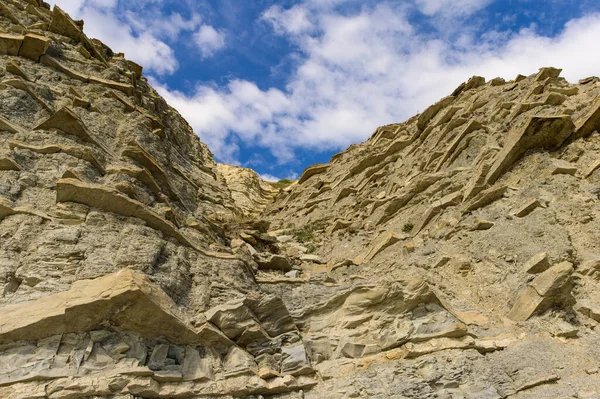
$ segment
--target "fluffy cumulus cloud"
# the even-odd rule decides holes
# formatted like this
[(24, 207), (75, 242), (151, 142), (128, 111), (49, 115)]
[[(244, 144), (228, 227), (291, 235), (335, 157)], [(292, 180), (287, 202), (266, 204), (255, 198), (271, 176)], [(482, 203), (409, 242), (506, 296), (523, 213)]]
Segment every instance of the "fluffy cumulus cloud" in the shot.
[(174, 73), (178, 66), (173, 49), (166, 43), (149, 30), (134, 31), (130, 24), (123, 24), (114, 14), (111, 10), (104, 10), (91, 7), (84, 7), (76, 16), (86, 21), (85, 31), (88, 36), (100, 39), (115, 51), (125, 53), (127, 57), (142, 65), (147, 69), (159, 74)]
[(273, 27), (278, 34), (283, 34), (287, 32), (294, 34), (299, 34), (311, 30), (314, 26), (312, 22), (309, 19), (307, 9), (301, 6), (297, 5), (285, 10), (280, 6), (272, 6), (263, 13), (263, 19), (271, 23)]
[(600, 15), (592, 14), (570, 21), (556, 37), (541, 36), (534, 26), (517, 32), (490, 32), (474, 35), (464, 33), (449, 41), (444, 38), (445, 32), (424, 32), (410, 22), (415, 12), (434, 18), (442, 14), (459, 25), (472, 13), (486, 6), (489, 0), (416, 0), (411, 5), (404, 1), (379, 2), (375, 5), (361, 7), (349, 13), (340, 11), (338, 4), (345, 0), (306, 0), (287, 9), (277, 6), (270, 7), (262, 14), (262, 22), (270, 25), (275, 34), (285, 37), (295, 46), (297, 61), (284, 89), (258, 87), (254, 82), (233, 79), (224, 85), (198, 85), (193, 93), (183, 94), (159, 85), (159, 92), (187, 118), (200, 136), (222, 160), (235, 161), (238, 142), (269, 149), (282, 163), (292, 161), (296, 150), (327, 151), (338, 150), (367, 138), (377, 126), (404, 120), (451, 92), (459, 84), (475, 74), (491, 78), (499, 76), (512, 80), (518, 73), (532, 74), (541, 66), (556, 66), (564, 68), (563, 76), (571, 80), (595, 74), (600, 66), (600, 53), (592, 51), (600, 34)]
[(219, 50), (225, 47), (225, 33), (218, 31), (214, 28), (212, 26), (203, 24), (194, 36), (195, 41), (201, 52), (203, 58), (212, 56)]
[[(181, 113), (188, 121), (201, 138), (220, 159), (230, 163), (237, 164), (236, 157), (238, 148), (236, 144), (236, 139), (240, 139), (246, 142), (252, 142), (256, 145), (269, 148), (276, 146), (287, 147), (286, 139), (284, 135), (279, 134), (279, 126), (273, 121), (286, 114), (292, 105), (289, 98), (279, 90), (273, 89), (262, 91), (253, 83), (241, 80), (230, 81), (226, 88), (221, 88), (199, 85), (196, 91), (195, 97), (191, 98), (178, 91), (171, 91), (155, 80), (151, 80), (152, 85), (165, 97), (167, 102)], [(291, 157), (293, 153), (291, 149), (285, 156)], [(237, 136), (232, 136), (229, 132), (237, 132)]]
[[(57, 4), (76, 19), (83, 19), (85, 23), (84, 30), (88, 36), (100, 39), (115, 51), (125, 53), (127, 57), (144, 66), (146, 70), (160, 75), (173, 74), (179, 66), (174, 49), (174, 44), (184, 33), (202, 35), (210, 42), (210, 31), (216, 32), (211, 26), (203, 23), (200, 15), (193, 12), (185, 17), (176, 12), (166, 12), (162, 7), (161, 1), (149, 1), (141, 3), (136, 1), (112, 0), (53, 0), (50, 5)], [(210, 54), (223, 47), (225, 42), (219, 43), (220, 35), (209, 44)]]

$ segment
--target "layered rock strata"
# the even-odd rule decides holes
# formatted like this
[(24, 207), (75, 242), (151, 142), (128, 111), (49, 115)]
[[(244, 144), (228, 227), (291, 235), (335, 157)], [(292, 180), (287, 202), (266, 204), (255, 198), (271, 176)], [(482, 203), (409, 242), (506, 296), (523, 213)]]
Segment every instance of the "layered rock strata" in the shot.
[[(600, 390), (597, 361), (590, 354), (597, 354), (598, 288), (598, 252), (597, 248), (600, 129), (599, 111), (600, 79), (592, 77), (573, 84), (560, 77), (560, 69), (543, 68), (536, 74), (509, 81), (473, 77), (445, 98), (406, 122), (379, 127), (368, 140), (333, 156), (330, 163), (307, 168), (297, 184), (284, 191), (265, 213), (285, 252), (294, 257), (299, 245), (321, 261), (298, 260), (294, 277), (258, 279), (264, 290), (281, 295), (300, 322), (300, 332), (309, 339), (311, 358), (324, 381), (310, 392), (315, 397), (498, 398), (595, 397)], [(396, 310), (377, 311), (389, 296), (383, 288), (401, 281), (422, 281), (435, 296), (395, 320)], [(346, 295), (365, 283), (381, 294), (359, 302), (365, 306), (346, 314), (344, 301), (329, 299)], [(432, 334), (426, 343), (410, 341), (419, 328)], [(328, 304), (319, 318), (304, 318), (307, 311)], [(390, 300), (400, 307), (404, 300)]]
[[(251, 174), (245, 185), (256, 193), (244, 202), (235, 197), (242, 189), (231, 182), (239, 168), (218, 166), (210, 152), (183, 119), (146, 83), (141, 67), (85, 35), (82, 21), (74, 21), (58, 7), (51, 10), (38, 1), (7, 1), (0, 6), (0, 269), (0, 398), (177, 397), (197, 397), (288, 392), (315, 385), (314, 373), (307, 358), (290, 360), (283, 353), (290, 347), (295, 357), (304, 346), (283, 302), (261, 291), (254, 278), (253, 264), (232, 252), (226, 226), (265, 206), (278, 191)], [(242, 299), (248, 316), (247, 326), (232, 335), (224, 322), (210, 317), (221, 307)], [(227, 309), (234, 316), (237, 308)]]
[(281, 189), (263, 181), (252, 171), (217, 163), (186, 122), (146, 82), (141, 67), (85, 35), (82, 21), (74, 21), (58, 7), (51, 10), (38, 0), (0, 2), (0, 398), (266, 398), (596, 398), (600, 389), (598, 324), (600, 320), (600, 254), (597, 249), (600, 149), (600, 79), (592, 77), (573, 85), (560, 77), (560, 69), (544, 68), (532, 76), (518, 76), (512, 81), (474, 77), (409, 121), (378, 128), (370, 139), (334, 156), (329, 164), (310, 166), (295, 183)]

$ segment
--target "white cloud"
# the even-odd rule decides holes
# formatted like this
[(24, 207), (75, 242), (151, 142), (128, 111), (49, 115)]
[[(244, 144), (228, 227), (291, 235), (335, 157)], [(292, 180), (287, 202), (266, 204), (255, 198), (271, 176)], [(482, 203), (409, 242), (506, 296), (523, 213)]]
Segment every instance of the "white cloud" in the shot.
[(85, 0), (59, 0), (58, 2), (51, 0), (50, 1), (46, 1), (52, 6), (53, 6), (58, 3), (59, 7), (71, 15), (76, 15), (79, 11), (85, 2)]
[(202, 21), (201, 15), (193, 12), (189, 19), (185, 19), (180, 13), (173, 13), (169, 15), (163, 15), (155, 11), (152, 15), (139, 14), (138, 10), (128, 10), (126, 14), (126, 19), (132, 28), (139, 32), (144, 31), (151, 32), (153, 36), (170, 40), (175, 41), (183, 32), (196, 30)]
[(277, 182), (281, 180), (281, 179), (273, 175), (269, 174), (260, 174), (259, 177), (263, 180), (267, 181), (268, 182)]
[(457, 15), (469, 15), (483, 8), (492, 2), (494, 0), (415, 0), (416, 5), (422, 13), (429, 16), (440, 15), (450, 16)]
[[(253, 83), (240, 80), (231, 81), (227, 87), (221, 89), (205, 86), (199, 86), (193, 99), (178, 91), (170, 91), (155, 80), (151, 80), (152, 85), (166, 99), (168, 103), (180, 112), (193, 127), (201, 138), (220, 159), (229, 163), (236, 163), (238, 148), (235, 142), (229, 134), (230, 131), (239, 131), (238, 138), (246, 142), (265, 147), (270, 147), (278, 143), (282, 146), (286, 145), (284, 137), (277, 134), (276, 125), (262, 122), (272, 121), (289, 109), (291, 105), (288, 98), (280, 90), (273, 89), (266, 91), (262, 91)], [(290, 148), (289, 156), (293, 155)]]
[(225, 33), (218, 31), (210, 25), (203, 24), (195, 35), (194, 34), (195, 41), (201, 52), (203, 58), (211, 57), (219, 50), (223, 49), (225, 46)]
[(52, 7), (56, 4), (70, 15), (75, 18), (84, 7), (91, 7), (105, 9), (110, 9), (116, 7), (118, 0), (60, 0), (56, 1), (52, 0), (48, 2)]
[(115, 51), (125, 53), (127, 58), (133, 60), (148, 69), (160, 74), (172, 73), (178, 68), (178, 63), (175, 57), (173, 49), (167, 44), (159, 39), (148, 31), (143, 31), (136, 35), (134, 35), (129, 25), (124, 24), (116, 18), (112, 12), (106, 12), (98, 9), (84, 7), (77, 16), (86, 20), (85, 31), (88, 36), (100, 39)]
[(262, 18), (273, 25), (274, 29), (281, 34), (288, 32), (294, 34), (302, 33), (313, 29), (314, 25), (309, 19), (307, 10), (304, 7), (296, 5), (289, 9), (285, 10), (279, 6), (272, 6), (263, 13)]
[[(87, 35), (100, 40), (117, 52), (124, 52), (126, 57), (144, 66), (146, 70), (161, 75), (174, 73), (179, 65), (175, 55), (174, 48), (169, 43), (177, 41), (183, 33), (195, 31), (201, 25), (202, 19), (199, 14), (191, 12), (188, 20), (178, 13), (172, 13), (166, 14), (160, 7), (162, 0), (155, 0), (143, 2), (116, 0), (59, 0), (54, 2), (66, 11), (73, 19), (84, 19), (84, 30)], [(200, 30), (205, 32), (203, 36), (206, 40), (210, 39), (211, 29), (219, 36), (207, 45), (210, 51), (214, 51), (219, 39), (223, 33), (217, 32), (211, 26), (204, 24)]]

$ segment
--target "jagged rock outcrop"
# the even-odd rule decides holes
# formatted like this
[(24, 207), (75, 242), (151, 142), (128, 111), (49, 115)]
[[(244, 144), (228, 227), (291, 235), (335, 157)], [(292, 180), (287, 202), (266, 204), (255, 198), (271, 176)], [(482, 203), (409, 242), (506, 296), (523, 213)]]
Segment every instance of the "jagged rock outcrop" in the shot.
[[(73, 20), (57, 6), (51, 11), (43, 2), (11, 0), (0, 5), (0, 246), (0, 398), (177, 397), (207, 397), (294, 392), (316, 385), (315, 372), (306, 355), (304, 361), (297, 354), (306, 352), (296, 326), (282, 300), (261, 290), (255, 279), (257, 263), (241, 254), (235, 254), (227, 224), (260, 212), (279, 192), (250, 171), (217, 165), (210, 152), (176, 111), (168, 106), (145, 81), (141, 67), (83, 34), (82, 23)], [(264, 224), (257, 223), (258, 239), (269, 239)], [(238, 301), (244, 306), (248, 320), (239, 319)], [(235, 335), (225, 321), (236, 325)]]
[[(263, 276), (258, 281), (264, 290), (281, 295), (300, 321), (300, 332), (309, 339), (309, 353), (324, 381), (311, 390), (313, 397), (502, 398), (526, 398), (574, 396), (592, 398), (600, 389), (600, 379), (589, 353), (596, 353), (599, 306), (597, 267), (598, 196), (600, 147), (598, 109), (600, 90), (597, 77), (572, 84), (561, 78), (559, 68), (544, 68), (530, 77), (520, 75), (514, 80), (473, 78), (408, 122), (379, 127), (368, 141), (333, 156), (330, 163), (306, 169), (302, 183), (289, 187), (265, 212), (274, 232), (294, 238), (281, 244), (284, 250), (300, 245), (309, 248), (328, 264), (322, 266), (300, 262), (297, 275), (286, 279)], [(385, 287), (402, 281), (422, 281), (434, 295), (396, 320), (396, 310), (370, 308), (371, 300), (378, 308), (388, 301)], [(366, 283), (374, 290), (349, 317), (345, 312), (344, 296)], [(431, 336), (424, 344), (410, 337), (420, 328), (409, 324), (423, 325)], [(316, 318), (303, 318), (304, 313), (319, 305), (327, 309)], [(404, 301), (390, 299), (397, 307)]]
[(446, 97), (406, 122), (379, 127), (370, 139), (332, 157), (331, 163), (311, 166), (293, 183), (284, 188), (264, 182), (251, 170), (218, 164), (182, 117), (150, 88), (139, 66), (85, 35), (82, 22), (37, 0), (10, 0), (0, 3), (0, 397), (10, 399), (271, 397), (276, 398), (596, 398), (600, 389), (598, 324), (600, 320), (600, 255), (597, 248), (600, 169), (600, 79), (591, 77), (573, 85), (560, 77), (560, 69), (543, 68), (533, 76), (518, 75), (515, 80), (471, 78)]

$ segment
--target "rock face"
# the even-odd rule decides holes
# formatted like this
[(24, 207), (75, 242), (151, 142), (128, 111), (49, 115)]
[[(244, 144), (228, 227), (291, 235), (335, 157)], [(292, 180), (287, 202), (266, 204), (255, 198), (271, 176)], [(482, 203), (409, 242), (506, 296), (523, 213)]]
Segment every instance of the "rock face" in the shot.
[(542, 68), (538, 74), (513, 80), (473, 78), (408, 122), (379, 127), (369, 140), (334, 156), (329, 164), (310, 166), (297, 181), (282, 190), (261, 180), (253, 171), (217, 163), (186, 122), (146, 82), (141, 67), (84, 35), (82, 21), (74, 21), (58, 7), (51, 10), (38, 0), (9, 0), (0, 6), (0, 398), (260, 398), (597, 398), (600, 391), (598, 324), (600, 320), (600, 254), (597, 249), (600, 172), (600, 80), (592, 77), (570, 85), (555, 68)]
[(271, 204), (279, 192), (273, 185), (260, 179), (257, 173), (250, 169), (233, 166), (219, 163), (217, 166), (217, 170), (224, 178), (228, 188), (231, 192), (231, 196), (237, 208), (243, 212), (243, 216), (250, 217), (255, 217), (260, 215), (266, 206)]
[(264, 290), (281, 295), (296, 320), (312, 361), (323, 381), (309, 392), (310, 397), (491, 398), (594, 397), (600, 390), (597, 361), (588, 355), (598, 353), (597, 321), (600, 307), (597, 240), (600, 143), (598, 111), (600, 88), (597, 78), (584, 79), (579, 85), (566, 82), (556, 68), (542, 68), (538, 74), (509, 81), (474, 77), (445, 98), (407, 122), (379, 127), (369, 140), (332, 157), (331, 163), (306, 170), (303, 182), (282, 193), (264, 213), (271, 222), (271, 230), (295, 237), (279, 247), (288, 252), (295, 244), (311, 248), (327, 266), (300, 263), (300, 278), (269, 278), (263, 270), (258, 281)]
[[(258, 178), (254, 172), (219, 165), (184, 120), (157, 95), (142, 76), (142, 68), (84, 35), (81, 25), (57, 7), (50, 11), (41, 1), (12, 1), (0, 3), (0, 278), (0, 398), (179, 397), (202, 397), (296, 392), (316, 384), (315, 373), (307, 356), (303, 364), (297, 354), (306, 350), (295, 323), (282, 300), (261, 290), (254, 277), (258, 265), (242, 253), (234, 254), (229, 224), (258, 213), (280, 192)], [(277, 241), (266, 233), (267, 224), (257, 223), (247, 227), (259, 239)], [(230, 304), (242, 301), (248, 320), (239, 319), (241, 310)]]

